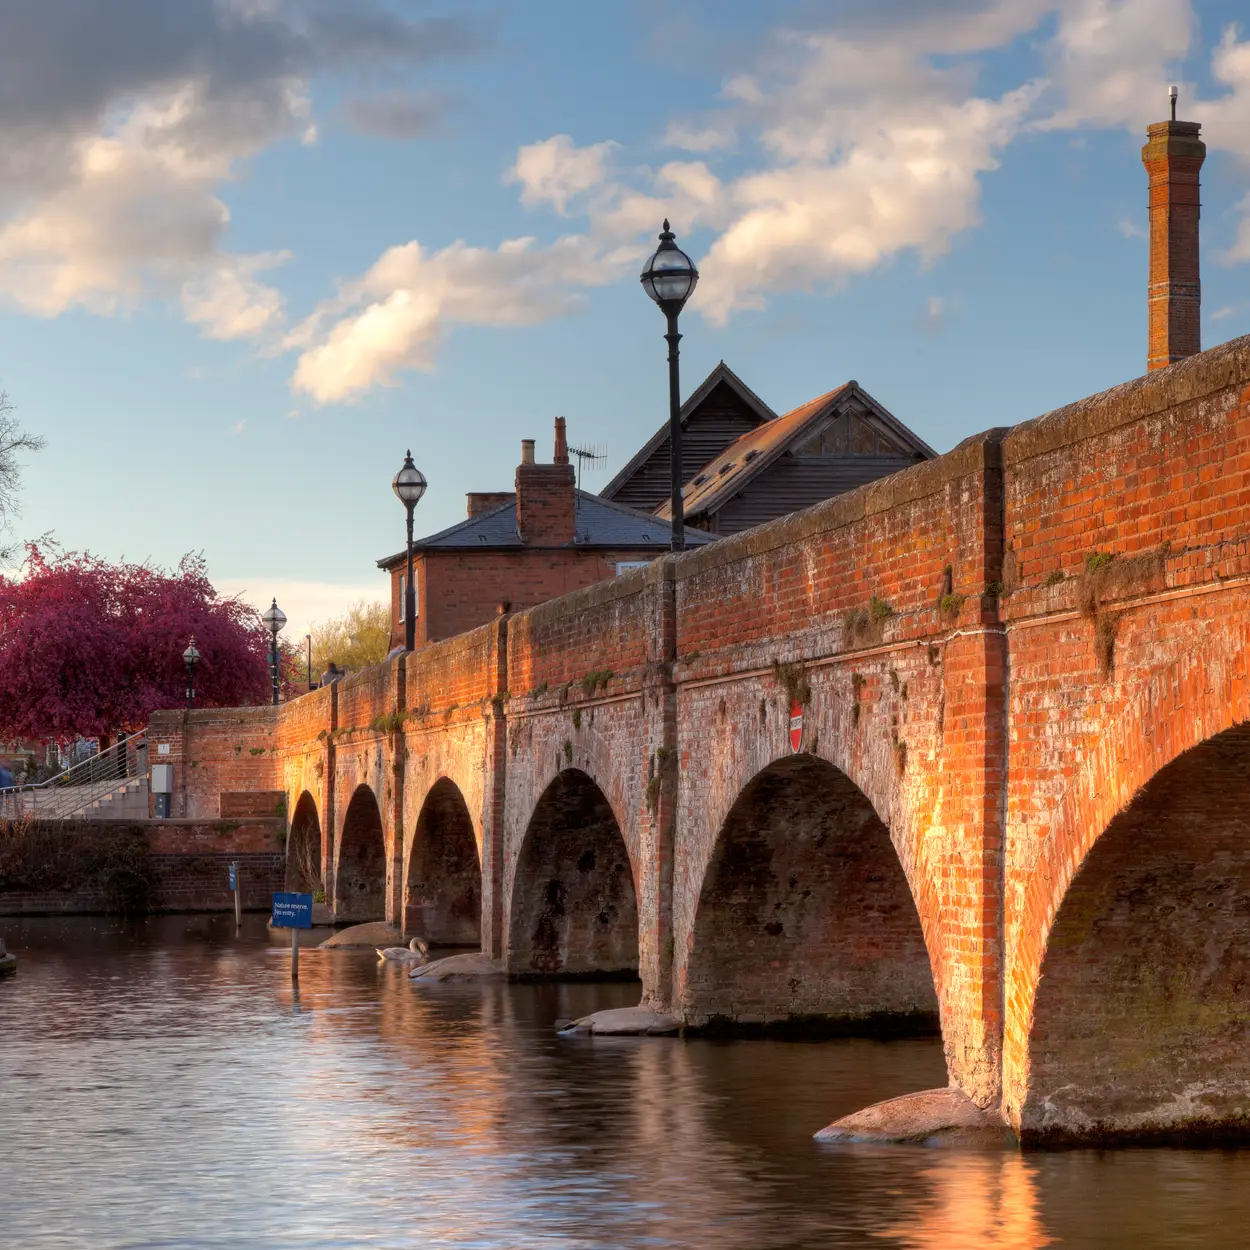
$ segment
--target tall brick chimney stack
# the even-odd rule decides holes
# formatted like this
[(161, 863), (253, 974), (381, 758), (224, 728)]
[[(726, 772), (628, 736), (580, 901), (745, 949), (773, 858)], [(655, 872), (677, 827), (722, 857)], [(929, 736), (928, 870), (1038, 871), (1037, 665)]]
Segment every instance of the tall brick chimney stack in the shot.
[(564, 418), (555, 418), (555, 464), (534, 464), (532, 440), (524, 440), (522, 462), (516, 469), (517, 525), (522, 543), (538, 546), (552, 546), (573, 544), (575, 536), (575, 472), (569, 463)]
[(1200, 123), (1176, 121), (1176, 87), (1170, 89), (1172, 120), (1149, 125), (1147, 142), (1142, 148), (1142, 160), (1149, 175), (1150, 233), (1150, 266), (1148, 296), (1148, 371), (1156, 370), (1200, 351), (1199, 174), (1207, 149), (1199, 137)]

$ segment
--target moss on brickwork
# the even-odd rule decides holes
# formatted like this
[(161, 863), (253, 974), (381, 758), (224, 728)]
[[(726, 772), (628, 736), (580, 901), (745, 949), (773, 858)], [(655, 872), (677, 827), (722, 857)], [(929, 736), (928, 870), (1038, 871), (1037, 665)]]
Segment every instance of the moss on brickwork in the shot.
[(797, 703), (802, 706), (809, 705), (811, 698), (811, 689), (804, 666), (798, 662), (784, 662), (774, 658), (773, 665), (774, 675), (779, 684), (784, 688), (790, 705)]
[(601, 670), (594, 670), (586, 674), (582, 680), (582, 686), (585, 693), (592, 697), (601, 689), (606, 692), (608, 685), (614, 674), (609, 668)]

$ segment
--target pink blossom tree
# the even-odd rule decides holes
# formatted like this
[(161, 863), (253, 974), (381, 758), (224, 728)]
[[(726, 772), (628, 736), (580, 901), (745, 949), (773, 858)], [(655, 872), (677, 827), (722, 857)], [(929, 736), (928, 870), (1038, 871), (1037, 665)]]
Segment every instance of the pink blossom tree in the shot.
[(86, 553), (63, 553), (30, 543), (20, 576), (0, 579), (0, 737), (68, 740), (77, 735), (96, 736), (141, 728), (153, 711), (185, 704), (186, 673), (182, 655), (193, 635), (201, 658), (195, 672), (196, 706), (228, 706), (264, 702), (269, 697), (268, 634), (256, 611), (234, 599), (222, 599), (210, 584), (202, 556), (186, 555), (173, 573), (145, 564), (112, 564)]

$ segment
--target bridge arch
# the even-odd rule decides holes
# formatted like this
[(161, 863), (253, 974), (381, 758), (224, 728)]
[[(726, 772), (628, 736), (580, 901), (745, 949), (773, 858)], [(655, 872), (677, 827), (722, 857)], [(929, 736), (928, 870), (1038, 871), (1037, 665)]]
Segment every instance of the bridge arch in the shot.
[(306, 790), (300, 794), (294, 806), (287, 838), (286, 853), (285, 884), (288, 890), (307, 893), (314, 893), (324, 889), (323, 846), (321, 824), (316, 802), (311, 793)]
[(440, 777), (426, 794), (416, 825), (405, 873), (404, 932), (421, 936), (434, 945), (478, 945), (481, 939), (482, 879), (480, 852), (471, 816), (461, 790), (450, 778)]
[(387, 867), (386, 842), (379, 805), (372, 788), (362, 783), (353, 792), (344, 817), (335, 864), (335, 920), (357, 923), (384, 919), (386, 914), (386, 889)]
[(518, 977), (637, 976), (639, 964), (638, 906), (634, 867), (616, 815), (602, 790), (586, 772), (567, 767), (544, 789), (530, 819), (517, 857), (509, 914), (507, 969)]
[(1250, 695), (1245, 648), (1250, 630), (1227, 630), (1153, 675), (1101, 739), (1060, 804), (1056, 820), (1025, 886), (1020, 932), (1007, 972), (1008, 1015), (1004, 1049), (1004, 1114), (1026, 1141), (1214, 1131), (1237, 1123), (1250, 1132), (1250, 1062), (1230, 1040), (1231, 1019), (1245, 1018), (1250, 951), (1235, 940), (1250, 916)]
[(719, 829), (701, 884), (677, 1006), (689, 1023), (785, 1027), (805, 1026), (838, 1031), (936, 1032), (938, 1006), (928, 949), (915, 900), (888, 829), (863, 791), (841, 770), (820, 757), (804, 753), (775, 760), (755, 774), (739, 793)]

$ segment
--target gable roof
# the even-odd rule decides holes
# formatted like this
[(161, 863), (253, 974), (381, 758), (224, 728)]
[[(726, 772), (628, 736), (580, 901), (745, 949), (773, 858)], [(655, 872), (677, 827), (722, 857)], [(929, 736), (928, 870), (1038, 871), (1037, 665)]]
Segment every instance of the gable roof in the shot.
[[(822, 419), (854, 398), (892, 435), (922, 458), (933, 458), (937, 453), (852, 380), (743, 435), (700, 471), (683, 490), (684, 513), (688, 517), (715, 511), (796, 444)], [(655, 510), (655, 517), (667, 520), (671, 513), (670, 503), (666, 501)]]
[[(642, 553), (661, 555), (668, 549), (671, 535), (669, 524), (650, 514), (640, 513), (581, 490), (576, 490), (576, 549), (635, 549)], [(414, 551), (533, 550), (537, 545), (523, 543), (518, 536), (515, 494), (499, 506), (478, 513), (442, 531), (414, 542)], [(395, 555), (378, 560), (377, 567), (388, 570), (407, 560), (405, 550)], [(687, 531), (687, 544), (692, 546), (715, 540), (714, 536), (695, 531)]]
[[(777, 414), (736, 375), (722, 359), (680, 408), (679, 416), (682, 427), (686, 426), (690, 417), (719, 384), (724, 383), (734, 390), (761, 423), (775, 419)], [(600, 493), (600, 498), (611, 499), (668, 439), (670, 431), (667, 420), (634, 455)]]

